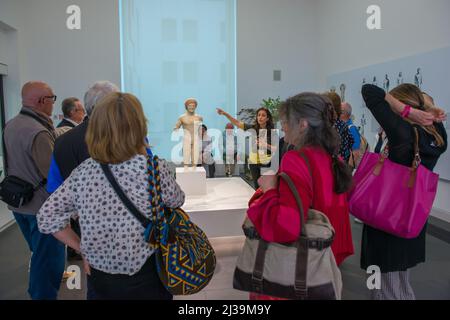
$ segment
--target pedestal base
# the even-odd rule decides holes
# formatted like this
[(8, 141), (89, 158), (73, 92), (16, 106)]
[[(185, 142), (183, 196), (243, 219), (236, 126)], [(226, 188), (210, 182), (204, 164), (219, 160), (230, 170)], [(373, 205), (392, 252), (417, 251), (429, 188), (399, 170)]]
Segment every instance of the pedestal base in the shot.
[(184, 168), (176, 168), (176, 180), (179, 185), (184, 192), (186, 196), (206, 195), (207, 191), (206, 182), (206, 170), (202, 167), (190, 167)]
[(248, 184), (239, 177), (231, 178), (218, 178), (206, 180), (207, 192), (206, 196), (194, 196), (186, 197), (185, 203), (182, 207), (187, 213), (193, 222), (197, 224), (206, 234), (209, 238), (220, 237), (224, 237), (243, 236), (242, 225), (246, 216), (249, 200), (255, 192)]

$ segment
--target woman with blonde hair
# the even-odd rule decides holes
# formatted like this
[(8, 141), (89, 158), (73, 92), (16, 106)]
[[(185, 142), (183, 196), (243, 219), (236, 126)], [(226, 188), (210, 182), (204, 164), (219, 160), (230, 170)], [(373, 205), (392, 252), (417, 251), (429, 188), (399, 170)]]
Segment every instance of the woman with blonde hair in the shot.
[[(444, 126), (440, 122), (446, 117), (441, 110), (426, 104), (419, 88), (411, 84), (402, 84), (386, 94), (381, 88), (374, 85), (363, 85), (362, 94), (368, 108), (386, 133), (388, 141), (389, 159), (396, 163), (409, 167), (413, 161), (414, 155), (415, 127), (419, 134), (419, 144), (421, 164), (430, 170), (434, 168), (439, 158), (447, 149), (447, 135)], [(381, 269), (381, 289), (372, 291), (372, 299), (391, 300), (412, 300), (416, 298), (409, 281), (409, 273), (411, 268), (425, 261), (425, 239), (427, 226), (426, 224), (417, 238), (411, 239), (400, 238), (369, 226), (365, 225), (363, 229), (361, 257), (361, 266), (365, 271), (369, 266), (376, 265)]]
[[(162, 284), (157, 273), (154, 252), (144, 240), (144, 229), (140, 222), (126, 208), (102, 171), (101, 164), (107, 165), (121, 188), (129, 199), (147, 219), (151, 216), (152, 209), (149, 190), (150, 185), (147, 170), (148, 155), (146, 142), (147, 126), (142, 107), (138, 99), (134, 95), (123, 93), (111, 93), (102, 99), (96, 106), (90, 119), (86, 140), (91, 158), (83, 162), (48, 199), (41, 208), (38, 217), (39, 228), (43, 233), (52, 234), (58, 239), (78, 252), (82, 255), (89, 284), (93, 289), (95, 295), (92, 299), (172, 299), (171, 295)], [(166, 206), (174, 208), (179, 207), (184, 203), (184, 194), (169, 171), (168, 164), (163, 160), (159, 160), (162, 198)], [(69, 222), (74, 212), (78, 213), (81, 232), (81, 239), (70, 229)]]

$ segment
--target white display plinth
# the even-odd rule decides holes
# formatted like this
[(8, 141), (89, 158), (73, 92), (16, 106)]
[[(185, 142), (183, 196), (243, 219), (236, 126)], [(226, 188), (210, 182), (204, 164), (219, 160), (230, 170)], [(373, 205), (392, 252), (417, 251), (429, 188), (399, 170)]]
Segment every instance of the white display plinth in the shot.
[(184, 168), (176, 168), (176, 180), (179, 185), (184, 192), (186, 196), (204, 195), (207, 193), (206, 180), (206, 170), (202, 167), (190, 167)]
[(203, 196), (187, 196), (184, 204), (182, 207), (188, 214), (193, 222), (197, 224), (204, 231), (208, 237), (230, 237), (243, 235), (242, 224), (246, 216), (248, 206), (248, 202), (254, 193), (254, 189), (239, 177), (231, 178), (215, 178), (206, 180), (207, 194)]

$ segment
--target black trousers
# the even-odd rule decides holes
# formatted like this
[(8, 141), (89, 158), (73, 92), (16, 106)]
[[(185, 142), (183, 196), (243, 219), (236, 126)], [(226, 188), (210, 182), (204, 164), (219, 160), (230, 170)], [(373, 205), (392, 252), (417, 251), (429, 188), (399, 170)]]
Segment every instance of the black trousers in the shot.
[(88, 282), (94, 291), (93, 295), (88, 299), (97, 300), (172, 300), (173, 296), (166, 290), (160, 280), (156, 269), (155, 254), (153, 254), (146, 262), (138, 273), (132, 276), (120, 274), (115, 275), (107, 273), (91, 268), (91, 274), (88, 278)]
[(249, 167), (253, 182), (253, 183), (256, 190), (259, 186), (258, 182), (257, 182), (261, 175), (261, 165), (259, 164), (249, 164)]

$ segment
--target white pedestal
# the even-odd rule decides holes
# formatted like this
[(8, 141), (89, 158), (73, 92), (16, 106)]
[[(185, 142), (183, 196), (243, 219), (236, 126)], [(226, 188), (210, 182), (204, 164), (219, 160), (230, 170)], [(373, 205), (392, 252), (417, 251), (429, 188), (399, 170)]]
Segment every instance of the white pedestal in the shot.
[(207, 194), (206, 179), (206, 170), (202, 167), (196, 167), (194, 168), (190, 167), (186, 168), (176, 168), (176, 180), (179, 185), (184, 192), (186, 196), (193, 196), (197, 195), (199, 196)]
[(187, 196), (184, 204), (182, 207), (188, 214), (193, 222), (197, 224), (204, 231), (208, 237), (230, 237), (243, 235), (242, 224), (245, 218), (249, 200), (255, 192), (245, 181), (238, 177), (231, 178), (221, 178), (207, 179), (206, 183), (207, 187), (207, 194), (203, 196)]

